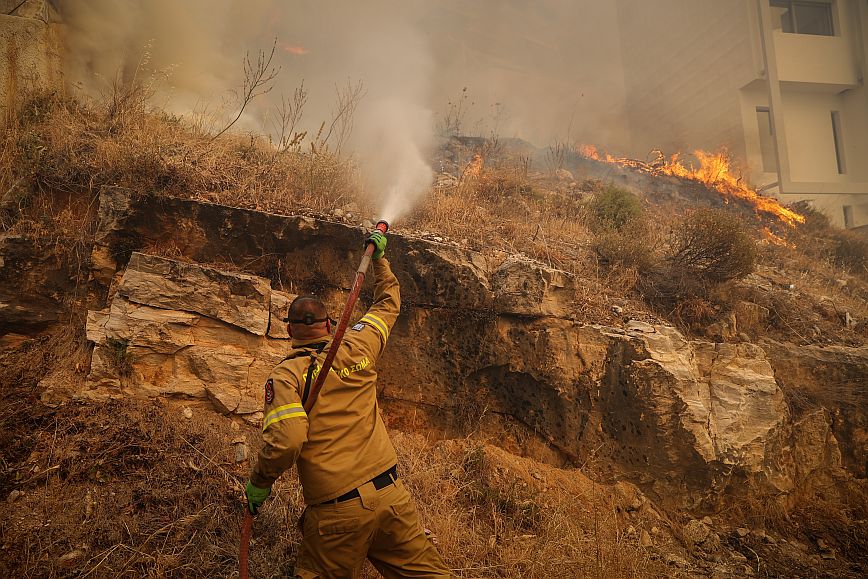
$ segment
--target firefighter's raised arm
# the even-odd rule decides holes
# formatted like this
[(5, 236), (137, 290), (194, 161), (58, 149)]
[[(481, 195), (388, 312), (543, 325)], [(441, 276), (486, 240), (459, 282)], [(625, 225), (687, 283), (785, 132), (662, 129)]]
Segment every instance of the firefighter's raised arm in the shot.
[(374, 245), (375, 250), (372, 256), (373, 260), (374, 280), (374, 302), (357, 324), (348, 331), (345, 340), (360, 348), (367, 354), (371, 356), (371, 362), (375, 362), (383, 350), (400, 311), (400, 287), (388, 261), (384, 256), (386, 244), (386, 235), (376, 231), (365, 241)]

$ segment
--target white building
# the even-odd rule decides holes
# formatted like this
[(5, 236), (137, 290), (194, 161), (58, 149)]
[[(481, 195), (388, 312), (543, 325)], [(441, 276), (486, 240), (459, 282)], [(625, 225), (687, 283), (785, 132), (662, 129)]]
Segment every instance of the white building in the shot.
[(864, 85), (868, 55), (868, 0), (618, 0), (618, 17), (625, 76), (627, 113), (631, 137), (631, 154), (642, 159), (651, 149), (678, 150), (729, 148), (736, 158), (746, 159), (749, 181), (769, 194), (775, 193), (784, 203), (807, 198), (840, 226), (852, 227), (868, 224), (868, 91)]

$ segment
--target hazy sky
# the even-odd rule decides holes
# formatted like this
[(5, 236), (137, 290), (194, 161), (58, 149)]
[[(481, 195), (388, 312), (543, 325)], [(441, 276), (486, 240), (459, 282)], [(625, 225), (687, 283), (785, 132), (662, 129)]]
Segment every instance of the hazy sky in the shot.
[(268, 132), (266, 117), (283, 94), (290, 95), (303, 80), (309, 94), (304, 127), (313, 129), (330, 116), (336, 85), (361, 81), (366, 93), (356, 112), (351, 149), (359, 156), (375, 189), (417, 190), (431, 179), (424, 161), (450, 102), (459, 99), (466, 87), (465, 133), (486, 135), (495, 129), (503, 137), (522, 137), (544, 147), (558, 141), (592, 142), (617, 152), (626, 134), (624, 85), (614, 3), (591, 0), (479, 0), (475, 1), (303, 0), (57, 0), (67, 29), (70, 79), (89, 92), (104, 90), (110, 79), (161, 70), (171, 73), (160, 97), (162, 106), (180, 114), (204, 108), (216, 110), (242, 82), (242, 60), (246, 52), (270, 48), (275, 37), (279, 43), (275, 62), (281, 69), (274, 91), (254, 104), (238, 127)]

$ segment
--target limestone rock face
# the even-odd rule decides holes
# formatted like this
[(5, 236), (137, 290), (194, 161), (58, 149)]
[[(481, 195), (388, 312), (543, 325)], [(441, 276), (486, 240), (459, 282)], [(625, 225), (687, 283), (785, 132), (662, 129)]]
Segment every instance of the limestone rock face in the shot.
[(529, 315), (545, 315), (567, 317), (571, 314), (571, 305), (575, 292), (574, 280), (568, 273), (543, 266), (528, 259), (511, 256), (493, 273), (491, 281), (494, 293), (494, 305), (500, 311)]
[(271, 290), (269, 282), (262, 278), (248, 274), (223, 272), (212, 268), (186, 263), (171, 259), (134, 252), (131, 257), (118, 291), (120, 295), (131, 302), (161, 308), (169, 308), (196, 313), (231, 324), (260, 336), (265, 335), (269, 325)]
[[(787, 493), (802, 479), (844, 461), (856, 465), (861, 455), (849, 450), (864, 438), (864, 424), (832, 413), (813, 415), (789, 410), (783, 396), (792, 378), (809, 385), (834, 384), (858, 403), (867, 373), (864, 353), (820, 351), (775, 344), (723, 343), (689, 339), (673, 328), (634, 319), (621, 328), (578, 323), (573, 312), (574, 279), (519, 255), (501, 261), (443, 242), (392, 234), (387, 255), (401, 284), (402, 310), (377, 369), (383, 413), (391, 428), (431, 429), (449, 437), (481, 432), (508, 450), (556, 464), (601, 464), (650, 493), (676, 500), (720, 488), (722, 480), (757, 480)], [(363, 233), (346, 225), (297, 216), (280, 216), (179, 199), (132, 198), (108, 191), (100, 203), (100, 225), (91, 281), (101, 286), (88, 320), (88, 336), (96, 343), (86, 396), (175, 395), (207, 399), (223, 411), (252, 415), (261, 407), (261, 384), (288, 347), (283, 319), (291, 296), (270, 290), (267, 279), (289, 280), (296, 292), (320, 295), (337, 318), (362, 250)], [(216, 260), (250, 264), (253, 275), (229, 273), (134, 253), (135, 249), (170, 239), (184, 256), (203, 263)], [(725, 331), (763, 327), (769, 313), (747, 302), (739, 305)], [(372, 277), (370, 271), (352, 319), (359, 318), (371, 301)], [(111, 261), (121, 265), (130, 259), (126, 272), (112, 272)]]
[(276, 290), (272, 290), (271, 294), (270, 313), (270, 321), (267, 333), (268, 337), (278, 339), (290, 339), (287, 328), (287, 324), (282, 320), (287, 316), (289, 305), (298, 296)]
[(798, 346), (780, 343), (772, 340), (764, 340), (761, 345), (767, 353), (781, 386), (789, 395), (792, 400), (797, 419), (820, 408), (828, 409), (828, 420), (835, 439), (841, 444), (842, 463), (853, 475), (865, 477), (868, 460), (868, 347), (827, 346)]
[(261, 388), (271, 370), (282, 358), (288, 347), (287, 341), (265, 336), (269, 323), (271, 290), (267, 280), (250, 275), (230, 273), (164, 258), (135, 253), (107, 310), (88, 312), (87, 336), (95, 345), (86, 391), (80, 394), (87, 397), (179, 395), (210, 400), (221, 411), (226, 413), (253, 414), (261, 410)]

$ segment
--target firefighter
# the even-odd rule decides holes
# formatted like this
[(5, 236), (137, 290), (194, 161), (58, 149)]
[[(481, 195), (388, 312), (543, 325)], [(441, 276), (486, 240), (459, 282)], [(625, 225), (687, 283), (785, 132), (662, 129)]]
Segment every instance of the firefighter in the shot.
[(323, 302), (312, 296), (299, 296), (289, 307), (287, 322), (293, 350), (272, 372), (266, 382), (263, 427), (263, 445), (246, 487), (247, 506), (254, 516), (267, 497), (275, 480), (296, 462), (306, 506), (302, 519), (303, 538), (295, 568), (295, 577), (358, 577), (366, 556), (385, 577), (452, 577), (449, 570), (421, 527), (414, 503), (396, 469), (397, 457), (380, 414), (376, 394), (376, 362), (383, 351), (400, 310), (400, 287), (384, 255), (387, 237), (378, 231), (365, 241), (374, 245), (373, 266), (375, 277), (374, 303), (360, 321), (347, 331), (313, 408), (308, 415), (303, 406), (330, 343), (333, 323)]

